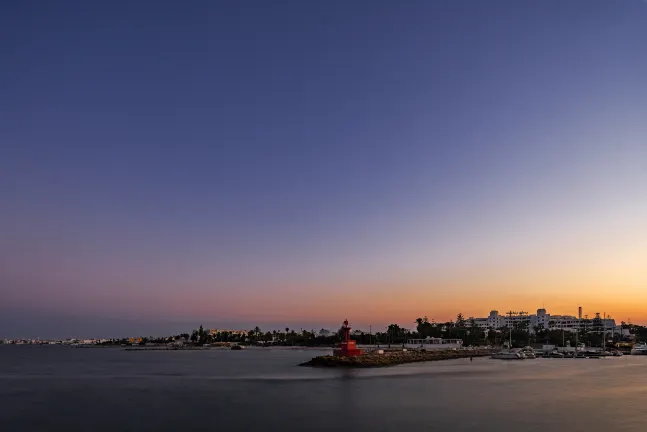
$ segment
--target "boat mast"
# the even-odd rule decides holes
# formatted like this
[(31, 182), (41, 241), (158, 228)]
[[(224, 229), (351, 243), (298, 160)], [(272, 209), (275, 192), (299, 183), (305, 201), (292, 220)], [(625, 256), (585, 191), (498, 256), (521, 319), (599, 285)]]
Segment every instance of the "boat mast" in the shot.
[(604, 353), (606, 349), (606, 329), (607, 331), (606, 322), (606, 318), (607, 316), (605, 311), (603, 314), (603, 328), (602, 347), (602, 353)]
[(516, 312), (510, 311), (508, 313), (509, 318), (507, 324), (509, 332), (509, 345), (508, 349), (511, 350), (512, 348), (512, 329), (513, 325), (512, 318), (513, 314), (516, 314)]

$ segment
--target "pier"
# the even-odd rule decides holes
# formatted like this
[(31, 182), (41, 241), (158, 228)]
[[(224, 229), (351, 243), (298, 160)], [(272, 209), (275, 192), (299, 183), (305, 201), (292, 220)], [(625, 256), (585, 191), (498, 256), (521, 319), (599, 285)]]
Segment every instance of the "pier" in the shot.
[(300, 364), (300, 366), (321, 367), (343, 367), (360, 368), (383, 367), (409, 363), (446, 360), (476, 357), (482, 357), (491, 355), (492, 350), (488, 349), (462, 349), (460, 350), (444, 350), (424, 351), (420, 350), (410, 351), (395, 351), (380, 353), (365, 353), (360, 356), (322, 356), (316, 357), (307, 362)]

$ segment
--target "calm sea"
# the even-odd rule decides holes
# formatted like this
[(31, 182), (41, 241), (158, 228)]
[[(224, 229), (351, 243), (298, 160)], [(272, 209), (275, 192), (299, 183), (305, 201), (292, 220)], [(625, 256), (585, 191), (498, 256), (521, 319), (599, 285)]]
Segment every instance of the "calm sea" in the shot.
[(329, 370), (302, 368), (295, 365), (322, 352), (309, 350), (253, 349), (242, 351), (171, 351), (129, 352), (118, 349), (80, 349), (51, 346), (0, 346), (0, 431), (7, 431), (365, 431), (610, 431), (647, 431), (647, 356), (614, 358), (596, 360), (544, 359), (509, 362), (488, 359), (462, 360), (404, 365), (381, 369), (351, 370)]

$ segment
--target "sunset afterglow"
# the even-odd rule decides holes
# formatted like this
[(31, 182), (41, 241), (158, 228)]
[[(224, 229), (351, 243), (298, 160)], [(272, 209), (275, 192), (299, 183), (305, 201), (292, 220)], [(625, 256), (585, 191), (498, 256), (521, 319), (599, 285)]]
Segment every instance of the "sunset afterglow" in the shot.
[(24, 2), (0, 17), (0, 27), (16, 34), (16, 40), (0, 42), (4, 66), (0, 70), (0, 256), (0, 326), (25, 335), (45, 334), (39, 317), (47, 317), (47, 331), (57, 336), (57, 317), (78, 316), (106, 335), (115, 330), (110, 320), (206, 323), (213, 326), (330, 328), (348, 317), (357, 329), (396, 323), (408, 328), (421, 315), (441, 321), (498, 311), (548, 309), (552, 314), (608, 313), (618, 322), (647, 323), (647, 5), (640, 1), (555, 2), (551, 9), (539, 2), (507, 3), (430, 1), (398, 3), (388, 10), (357, 1), (326, 9), (326, 2), (259, 2), (254, 9), (238, 7), (236, 2), (135, 4), (126, 14), (110, 2), (88, 4), (83, 11), (61, 8), (33, 10)]

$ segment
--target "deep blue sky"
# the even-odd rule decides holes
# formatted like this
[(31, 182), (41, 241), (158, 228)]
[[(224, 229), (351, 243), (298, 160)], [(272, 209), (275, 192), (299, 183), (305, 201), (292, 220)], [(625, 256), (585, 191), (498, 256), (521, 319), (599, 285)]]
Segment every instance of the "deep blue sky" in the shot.
[[(647, 188), (647, 4), (641, 0), (429, 1), (7, 1), (0, 3), (0, 294), (0, 309), (13, 333), (33, 335), (43, 329), (28, 323), (46, 316), (92, 316), (107, 323), (96, 332), (116, 331), (109, 319), (190, 320), (249, 326), (256, 322), (323, 325), (345, 318), (334, 313), (342, 294), (349, 291), (353, 308), (372, 298), (376, 308), (355, 312), (362, 323), (414, 319), (418, 314), (485, 313), (508, 298), (531, 309), (571, 288), (594, 297), (614, 286), (639, 291), (647, 280), (635, 264), (647, 257), (645, 192)], [(607, 286), (567, 274), (565, 263), (578, 275), (620, 256), (620, 261), (598, 276)], [(528, 294), (539, 276), (546, 293), (539, 297)], [(609, 252), (578, 261), (585, 250)], [(512, 264), (523, 274), (505, 280)], [(466, 298), (483, 301), (477, 305), (462, 306)], [(70, 332), (51, 324), (50, 333)]]

